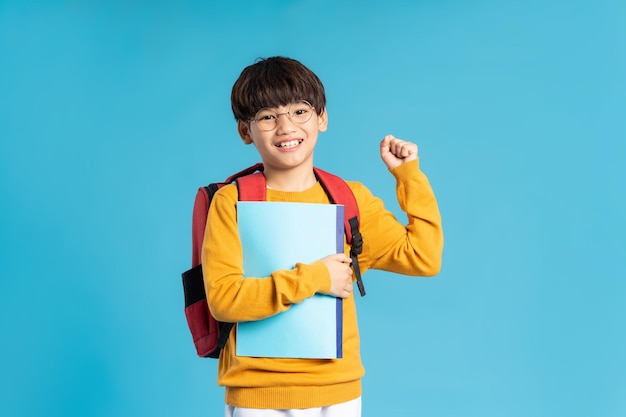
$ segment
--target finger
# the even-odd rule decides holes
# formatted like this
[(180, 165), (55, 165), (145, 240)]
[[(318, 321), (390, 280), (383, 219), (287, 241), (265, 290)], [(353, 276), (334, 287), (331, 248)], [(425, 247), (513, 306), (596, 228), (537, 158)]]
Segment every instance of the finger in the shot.
[(402, 148), (402, 142), (397, 141), (393, 143), (393, 153), (396, 157), (400, 157), (401, 156)]
[(395, 139), (396, 139), (393, 135), (389, 134), (388, 134), (382, 139), (381, 144), (382, 145), (388, 146), (391, 141)]
[(392, 142), (395, 138), (392, 134), (388, 134), (381, 140), (380, 145), (381, 152), (384, 152), (391, 151), (390, 146)]
[(412, 145), (410, 142), (404, 142), (401, 146), (399, 154), (400, 155), (404, 158), (404, 157), (408, 157), (410, 154), (410, 149)]
[(351, 261), (351, 258), (349, 257), (344, 253), (337, 253), (336, 255), (337, 259), (343, 262), (344, 261)]
[(328, 257), (334, 261), (341, 263), (351, 263), (352, 261), (352, 259), (344, 254), (345, 253), (339, 253), (331, 255)]
[(407, 142), (402, 140), (397, 139), (393, 144), (393, 151), (394, 155), (398, 157), (402, 157), (407, 144)]
[(406, 158), (417, 153), (417, 147), (414, 143), (405, 141), (401, 141), (403, 142), (397, 144), (396, 148), (396, 152), (395, 155), (400, 158)]
[(418, 152), (418, 148), (417, 144), (408, 141), (406, 149), (407, 154), (404, 159), (408, 159), (411, 160), (417, 158)]

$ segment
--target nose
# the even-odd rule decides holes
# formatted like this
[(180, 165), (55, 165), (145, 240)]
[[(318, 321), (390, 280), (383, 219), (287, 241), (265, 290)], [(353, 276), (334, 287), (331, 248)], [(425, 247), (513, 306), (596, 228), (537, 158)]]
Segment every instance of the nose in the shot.
[[(294, 122), (291, 118), (290, 114), (287, 112), (283, 113), (278, 113), (276, 122), (277, 124), (277, 129), (279, 132), (282, 131), (292, 132), (295, 130), (294, 127)], [(282, 119), (281, 116), (285, 116)]]

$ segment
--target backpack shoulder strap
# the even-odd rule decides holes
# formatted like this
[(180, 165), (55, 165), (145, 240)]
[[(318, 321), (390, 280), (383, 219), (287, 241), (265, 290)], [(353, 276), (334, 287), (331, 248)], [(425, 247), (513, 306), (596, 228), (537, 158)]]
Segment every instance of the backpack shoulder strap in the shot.
[(352, 191), (346, 182), (338, 176), (329, 173), (318, 168), (314, 168), (315, 175), (324, 189), (332, 204), (340, 204), (344, 205), (344, 225), (347, 243), (351, 245), (350, 255), (352, 259), (352, 265), (356, 278), (357, 285), (362, 297), (366, 294), (364, 287), (358, 262), (358, 256), (362, 251), (363, 242), (359, 227), (360, 221), (358, 205)]
[[(229, 177), (223, 182), (212, 183), (206, 186), (199, 188), (195, 199), (192, 220), (192, 267), (198, 266), (201, 262), (201, 253), (208, 212), (213, 196), (218, 190), (224, 186), (234, 182), (241, 177), (247, 176), (258, 171), (263, 171), (263, 163), (257, 163), (234, 174)], [(266, 186), (263, 183), (263, 188)]]
[(352, 191), (346, 182), (338, 176), (322, 170), (318, 168), (314, 168), (315, 175), (333, 204), (343, 204), (345, 207), (345, 228), (347, 236), (347, 242), (352, 245), (353, 237), (353, 228), (348, 219), (356, 218), (356, 227), (358, 231), (359, 212), (356, 200)]
[(262, 172), (257, 172), (252, 174), (246, 175), (236, 179), (236, 182), (238, 190), (238, 201), (266, 201), (266, 179)]

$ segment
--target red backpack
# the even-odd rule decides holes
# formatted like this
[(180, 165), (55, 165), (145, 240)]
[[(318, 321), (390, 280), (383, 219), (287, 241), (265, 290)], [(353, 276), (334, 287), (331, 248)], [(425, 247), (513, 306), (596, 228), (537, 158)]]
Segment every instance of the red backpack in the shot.
[[(208, 186), (199, 188), (194, 205), (192, 223), (192, 268), (182, 274), (186, 318), (198, 356), (203, 357), (218, 358), (228, 338), (233, 323), (218, 322), (210, 313), (206, 297), (202, 273), (201, 254), (208, 211), (213, 196), (221, 187), (234, 182), (238, 185), (238, 201), (266, 201), (266, 184), (262, 164), (258, 163), (231, 176), (223, 182), (209, 184)], [(359, 213), (356, 200), (350, 188), (341, 178), (314, 167), (315, 175), (328, 196), (331, 203), (344, 205), (344, 228), (347, 241), (351, 246), (350, 254), (354, 271), (361, 296), (366, 295), (357, 258), (362, 249), (362, 239), (359, 229)]]

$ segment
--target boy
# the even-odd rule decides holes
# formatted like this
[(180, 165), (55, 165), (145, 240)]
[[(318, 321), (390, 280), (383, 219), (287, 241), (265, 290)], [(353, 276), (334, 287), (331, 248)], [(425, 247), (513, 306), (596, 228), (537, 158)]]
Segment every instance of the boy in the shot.
[[(244, 278), (242, 252), (237, 225), (237, 187), (230, 184), (216, 193), (211, 204), (203, 247), (203, 270), (208, 303), (215, 318), (226, 323), (259, 320), (275, 315), (317, 293), (343, 298), (343, 359), (296, 359), (241, 357), (235, 354), (236, 332), (232, 332), (218, 362), (218, 384), (225, 387), (226, 417), (261, 416), (325, 416), (356, 417), (361, 415), (361, 378), (365, 372), (361, 363), (350, 258), (343, 254), (331, 254), (311, 264), (297, 264), (293, 270), (277, 270), (268, 277)], [(313, 159), (318, 133), (326, 131), (328, 123), (324, 87), (316, 75), (297, 61), (282, 57), (263, 59), (244, 69), (232, 89), (231, 102), (240, 137), (245, 144), (254, 144), (262, 159), (267, 185), (267, 201), (329, 203), (327, 196), (313, 173)], [(441, 220), (436, 201), (427, 179), (418, 166), (418, 150), (415, 144), (387, 135), (380, 144), (380, 157), (397, 180), (397, 194), (400, 207), (408, 214), (408, 226), (403, 226), (365, 186), (357, 182), (348, 182), (356, 198), (360, 212), (363, 250), (358, 259), (362, 273), (371, 268), (417, 276), (431, 276), (439, 273), (443, 243)]]

